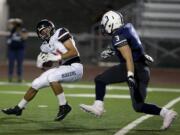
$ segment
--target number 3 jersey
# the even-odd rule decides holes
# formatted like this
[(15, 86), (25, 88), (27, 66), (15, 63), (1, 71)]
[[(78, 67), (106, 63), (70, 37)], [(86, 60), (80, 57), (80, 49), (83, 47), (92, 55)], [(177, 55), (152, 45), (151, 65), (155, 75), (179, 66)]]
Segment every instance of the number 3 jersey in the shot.
[(118, 49), (119, 48), (125, 45), (129, 45), (130, 49), (131, 48), (133, 60), (135, 62), (140, 61), (142, 57), (144, 54), (144, 50), (142, 44), (138, 35), (135, 29), (131, 23), (129, 23), (125, 25), (114, 32), (112, 38), (112, 45), (121, 63), (125, 62), (125, 60)]
[[(57, 29), (53, 35), (51, 37), (49, 41), (44, 41), (40, 47), (41, 51), (47, 53), (60, 54), (64, 54), (68, 52), (67, 48), (64, 46), (64, 42), (70, 39), (72, 41), (73, 45), (77, 51), (78, 52), (78, 56), (75, 57), (79, 57), (79, 53), (76, 47), (75, 42), (72, 36), (68, 30), (64, 28), (60, 28), (58, 29)], [(62, 64), (63, 64), (69, 61), (70, 60), (76, 58), (74, 57), (70, 58), (67, 59), (63, 60), (62, 59)]]

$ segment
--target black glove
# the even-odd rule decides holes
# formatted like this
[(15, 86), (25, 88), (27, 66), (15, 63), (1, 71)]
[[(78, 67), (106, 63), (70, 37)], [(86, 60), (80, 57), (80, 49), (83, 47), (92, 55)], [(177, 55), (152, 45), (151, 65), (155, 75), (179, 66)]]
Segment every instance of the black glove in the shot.
[(128, 76), (128, 80), (127, 80), (129, 88), (131, 89), (135, 89), (136, 87), (136, 82), (133, 76)]

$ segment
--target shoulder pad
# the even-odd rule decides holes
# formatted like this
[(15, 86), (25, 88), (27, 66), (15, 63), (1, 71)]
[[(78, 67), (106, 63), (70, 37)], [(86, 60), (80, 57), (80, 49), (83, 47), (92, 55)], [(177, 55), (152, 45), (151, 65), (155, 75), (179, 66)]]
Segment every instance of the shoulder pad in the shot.
[(62, 28), (58, 29), (58, 34), (57, 32), (58, 35), (57, 36), (59, 41), (63, 42), (62, 43), (66, 41), (67, 40), (72, 37), (69, 31), (65, 28)]

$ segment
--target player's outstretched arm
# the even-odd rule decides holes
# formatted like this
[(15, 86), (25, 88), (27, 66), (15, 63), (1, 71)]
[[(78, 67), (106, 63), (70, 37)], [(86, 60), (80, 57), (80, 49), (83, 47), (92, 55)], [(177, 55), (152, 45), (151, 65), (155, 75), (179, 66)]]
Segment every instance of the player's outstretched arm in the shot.
[(134, 64), (132, 56), (132, 53), (130, 48), (129, 45), (125, 45), (118, 48), (118, 49), (122, 55), (123, 57), (126, 61), (127, 75), (127, 81), (130, 88), (131, 89), (135, 89), (136, 87), (136, 85), (134, 77)]
[(115, 55), (115, 51), (110, 47), (108, 46), (103, 52), (102, 50), (100, 57), (101, 55), (101, 58), (105, 59)]

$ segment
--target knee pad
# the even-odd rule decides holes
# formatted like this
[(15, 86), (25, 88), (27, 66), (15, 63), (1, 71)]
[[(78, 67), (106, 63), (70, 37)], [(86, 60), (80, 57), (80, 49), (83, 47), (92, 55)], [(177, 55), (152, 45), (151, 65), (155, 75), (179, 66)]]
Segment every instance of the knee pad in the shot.
[(144, 103), (137, 103), (135, 104), (134, 102), (133, 107), (133, 109), (137, 112), (142, 112), (142, 110)]
[(38, 78), (36, 79), (32, 82), (32, 83), (31, 87), (35, 89), (36, 90), (37, 90), (41, 87), (40, 84), (41, 84)]

